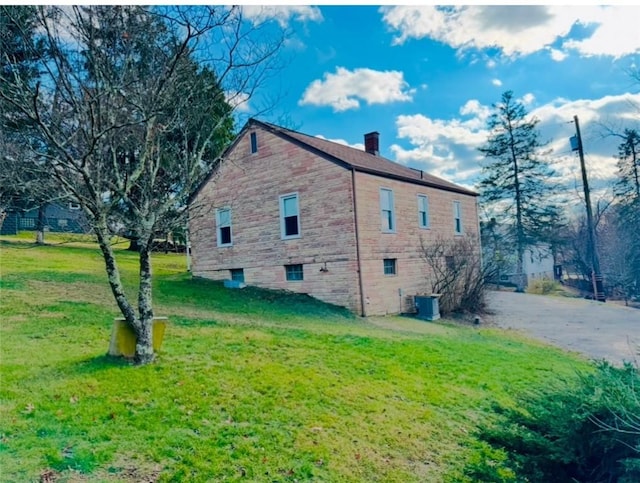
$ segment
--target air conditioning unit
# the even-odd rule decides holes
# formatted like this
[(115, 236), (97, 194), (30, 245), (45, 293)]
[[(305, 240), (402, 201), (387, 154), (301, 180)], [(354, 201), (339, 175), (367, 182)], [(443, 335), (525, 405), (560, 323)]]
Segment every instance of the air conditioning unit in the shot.
[(427, 295), (416, 295), (414, 298), (415, 305), (417, 312), (417, 317), (421, 319), (431, 321), (440, 319), (439, 306), (439, 298), (442, 294), (431, 294)]

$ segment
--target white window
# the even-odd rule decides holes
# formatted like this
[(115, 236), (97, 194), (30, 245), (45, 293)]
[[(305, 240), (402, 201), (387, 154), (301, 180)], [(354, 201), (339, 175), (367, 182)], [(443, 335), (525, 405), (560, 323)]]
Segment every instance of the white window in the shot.
[(463, 230), (461, 214), (461, 206), (459, 201), (453, 201), (454, 226), (455, 234), (462, 234)]
[(428, 201), (428, 197), (425, 195), (418, 195), (417, 199), (418, 201), (418, 220), (420, 228), (429, 228), (429, 218)]
[(221, 247), (228, 246), (232, 245), (231, 213), (231, 208), (221, 208), (216, 210), (217, 239), (217, 246)]
[(296, 193), (289, 194), (280, 196), (280, 211), (281, 233), (283, 239), (296, 238), (300, 237), (300, 222), (298, 200), (298, 194)]
[(394, 208), (393, 191), (385, 188), (380, 188), (380, 205), (381, 213), (382, 231), (385, 232), (392, 233), (396, 231), (395, 226), (395, 217)]

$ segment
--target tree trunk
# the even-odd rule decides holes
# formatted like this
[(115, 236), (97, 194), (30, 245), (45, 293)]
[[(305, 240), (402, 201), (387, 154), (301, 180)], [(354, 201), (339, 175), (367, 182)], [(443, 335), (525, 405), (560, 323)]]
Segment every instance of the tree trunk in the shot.
[(36, 244), (41, 245), (45, 244), (44, 231), (46, 224), (46, 206), (47, 205), (43, 204), (38, 207), (38, 215), (36, 225)]
[(154, 360), (153, 339), (153, 319), (152, 296), (151, 244), (153, 239), (149, 238), (146, 242), (140, 245), (140, 254), (139, 259), (140, 263), (138, 301), (138, 308), (140, 316), (140, 329), (136, 331), (138, 339), (136, 346), (135, 362), (138, 364), (148, 364)]
[(523, 293), (527, 285), (526, 282), (526, 278), (524, 272), (524, 250), (522, 246), (518, 243), (517, 254), (516, 281), (516, 292)]

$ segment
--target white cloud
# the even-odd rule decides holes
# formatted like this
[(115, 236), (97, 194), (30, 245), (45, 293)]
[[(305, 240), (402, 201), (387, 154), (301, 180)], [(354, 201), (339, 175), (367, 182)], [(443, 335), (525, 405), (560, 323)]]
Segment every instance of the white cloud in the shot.
[(325, 73), (322, 80), (317, 79), (307, 87), (299, 103), (301, 105), (333, 106), (334, 113), (360, 107), (360, 99), (370, 105), (412, 100), (415, 89), (409, 89), (408, 83), (404, 80), (402, 71), (377, 71), (366, 68), (357, 69), (350, 71), (342, 67), (337, 67), (336, 73)]
[(557, 49), (550, 49), (551, 56), (552, 60), (559, 62), (560, 62), (566, 59), (568, 55), (564, 52)]
[[(563, 48), (576, 50), (582, 55), (607, 55), (617, 57), (637, 52), (640, 48), (640, 34), (637, 28), (637, 20), (640, 16), (640, 6), (586, 6), (574, 7), (546, 5), (504, 5), (484, 6), (475, 5), (450, 7), (428, 6), (389, 6), (381, 7), (384, 22), (397, 34), (393, 40), (393, 44), (401, 44), (410, 39), (430, 38), (447, 44), (459, 50), (497, 48), (507, 56), (526, 55), (548, 48), (558, 41), (564, 41)], [(581, 40), (572, 40), (568, 37), (575, 24), (595, 27), (590, 36)], [(564, 53), (554, 48), (551, 56), (557, 61)]]
[(249, 104), (249, 100), (250, 96), (246, 93), (242, 92), (237, 92), (225, 91), (226, 102), (237, 112), (244, 113), (251, 111), (251, 108)]
[(502, 86), (502, 81), (499, 79), (495, 78), (491, 81), (493, 85), (498, 87)]
[(308, 21), (321, 22), (323, 18), (320, 10), (316, 7), (300, 5), (289, 5), (285, 6), (269, 5), (264, 6), (256, 5), (243, 5), (242, 10), (244, 17), (250, 20), (255, 24), (258, 24), (268, 20), (276, 20), (281, 27), (286, 27), (292, 21), (304, 22)]
[(363, 143), (359, 143), (351, 144), (346, 141), (347, 140), (339, 139), (329, 139), (322, 135), (316, 135), (315, 137), (333, 142), (343, 145), (347, 146), (364, 151), (365, 147)]
[[(541, 142), (548, 142), (546, 149), (550, 150), (548, 158), (565, 187), (573, 192), (576, 185), (580, 188), (581, 181), (577, 154), (571, 151), (568, 139), (575, 134), (574, 115), (579, 117), (589, 178), (594, 189), (601, 189), (616, 177), (616, 156), (619, 139), (605, 135), (605, 126), (621, 131), (625, 127), (640, 127), (640, 94), (628, 94), (604, 97), (599, 99), (568, 100), (560, 98), (541, 106), (533, 106), (534, 98), (529, 94), (524, 97), (530, 101), (529, 116), (539, 119), (538, 128)], [(406, 141), (405, 145), (394, 144), (390, 147), (396, 161), (467, 186), (473, 186), (479, 179), (483, 157), (477, 149), (487, 141), (486, 121), (492, 110), (490, 106), (483, 105), (476, 100), (469, 100), (459, 110), (461, 118), (447, 119), (432, 119), (423, 115), (398, 116), (396, 120), (397, 138)]]
[(525, 107), (526, 106), (532, 105), (535, 100), (535, 96), (531, 93), (527, 93), (521, 98), (517, 100), (522, 103)]

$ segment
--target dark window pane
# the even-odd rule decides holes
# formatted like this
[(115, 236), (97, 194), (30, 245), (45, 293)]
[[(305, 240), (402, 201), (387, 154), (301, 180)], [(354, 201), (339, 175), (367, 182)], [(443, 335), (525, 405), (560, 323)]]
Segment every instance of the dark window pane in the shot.
[(456, 269), (456, 265), (454, 256), (445, 256), (445, 261), (447, 269), (450, 270), (454, 271)]
[(252, 133), (250, 134), (251, 146), (251, 153), (256, 153), (258, 149), (257, 144), (257, 137), (256, 133)]
[(384, 259), (383, 261), (384, 273), (386, 275), (392, 275), (396, 274), (396, 259)]
[(235, 281), (244, 283), (244, 273), (243, 269), (232, 269), (230, 270), (231, 278), (234, 282)]
[(231, 242), (231, 227), (227, 226), (225, 227), (221, 227), (220, 230), (220, 244), (230, 244)]
[(284, 218), (285, 224), (285, 236), (293, 236), (299, 234), (298, 227), (298, 216), (289, 216)]
[(303, 264), (297, 264), (295, 265), (285, 265), (286, 276), (287, 281), (299, 281), (303, 280)]

